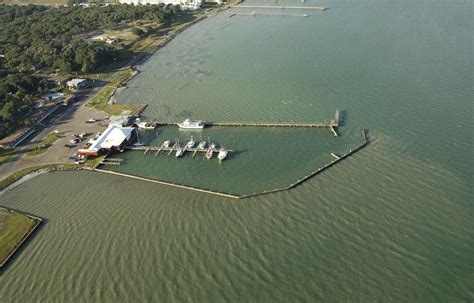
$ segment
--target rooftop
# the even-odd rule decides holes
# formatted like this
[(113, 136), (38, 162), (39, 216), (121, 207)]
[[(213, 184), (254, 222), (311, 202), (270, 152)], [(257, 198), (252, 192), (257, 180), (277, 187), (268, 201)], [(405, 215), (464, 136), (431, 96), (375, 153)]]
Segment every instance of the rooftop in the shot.
[(113, 147), (120, 146), (125, 140), (129, 140), (134, 129), (130, 127), (121, 127), (117, 125), (110, 125), (91, 145), (88, 150), (92, 152), (97, 152), (102, 149), (109, 149)]

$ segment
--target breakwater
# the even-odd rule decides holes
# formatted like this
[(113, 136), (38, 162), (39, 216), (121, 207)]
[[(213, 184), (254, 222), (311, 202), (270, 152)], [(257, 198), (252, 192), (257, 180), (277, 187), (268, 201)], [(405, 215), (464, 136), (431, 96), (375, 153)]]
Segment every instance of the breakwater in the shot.
[[(268, 190), (241, 195), (225, 192), (220, 192), (209, 189), (205, 189), (182, 184), (161, 180), (143, 177), (96, 168), (95, 171), (141, 180), (182, 189), (216, 195), (229, 198), (238, 199), (248, 198), (266, 194), (274, 193), (282, 191), (290, 190), (321, 173), (327, 169), (345, 159), (360, 150), (368, 144), (367, 130), (363, 129), (362, 132), (362, 141), (358, 146), (339, 156), (330, 162), (285, 187), (276, 188), (272, 190)], [(140, 147), (140, 150), (148, 149), (151, 147)]]

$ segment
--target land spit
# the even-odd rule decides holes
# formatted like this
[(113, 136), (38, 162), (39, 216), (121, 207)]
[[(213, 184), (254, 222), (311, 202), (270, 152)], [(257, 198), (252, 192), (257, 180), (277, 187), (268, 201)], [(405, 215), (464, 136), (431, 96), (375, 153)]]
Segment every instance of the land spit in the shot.
[(35, 221), (35, 223), (30, 229), (15, 245), (9, 252), (7, 256), (4, 259), (0, 260), (1, 261), (0, 266), (0, 271), (5, 268), (5, 267), (8, 263), (19, 250), (22, 246), (31, 236), (37, 229), (43, 221), (43, 219), (25, 213), (19, 212), (9, 209), (3, 208), (7, 211), (11, 213), (15, 213), (20, 215), (25, 216)]

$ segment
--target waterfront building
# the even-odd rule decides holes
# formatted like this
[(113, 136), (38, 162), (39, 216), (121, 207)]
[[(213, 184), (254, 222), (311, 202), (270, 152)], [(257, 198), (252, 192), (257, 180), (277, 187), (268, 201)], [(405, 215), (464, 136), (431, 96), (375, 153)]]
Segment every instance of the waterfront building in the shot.
[(106, 153), (122, 149), (130, 140), (135, 129), (132, 127), (121, 127), (117, 125), (110, 125), (97, 139), (93, 141), (91, 145), (86, 149), (78, 149), (78, 155), (97, 156)]

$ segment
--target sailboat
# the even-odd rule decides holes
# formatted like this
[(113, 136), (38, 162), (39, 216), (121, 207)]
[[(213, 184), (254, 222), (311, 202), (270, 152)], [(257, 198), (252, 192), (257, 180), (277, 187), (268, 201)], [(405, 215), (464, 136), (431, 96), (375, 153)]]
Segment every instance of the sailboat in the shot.
[(193, 148), (195, 144), (195, 142), (193, 138), (193, 137), (192, 135), (190, 141), (188, 141), (187, 145), (186, 143), (186, 148)]
[(174, 145), (178, 148), (177, 149), (175, 155), (176, 158), (183, 156), (184, 152), (185, 152), (185, 148), (181, 148), (179, 144), (179, 140), (177, 144)]
[(213, 149), (209, 148), (206, 153), (205, 157), (207, 158), (205, 159), (211, 159), (213, 156)]
[(217, 156), (220, 161), (224, 160), (227, 157), (228, 151), (223, 148), (221, 148), (218, 154), (218, 156)]
[(201, 150), (205, 149), (207, 142), (205, 141), (201, 141), (198, 146), (197, 148)]

